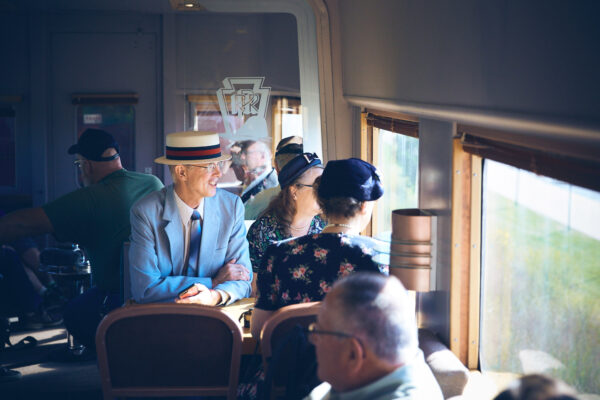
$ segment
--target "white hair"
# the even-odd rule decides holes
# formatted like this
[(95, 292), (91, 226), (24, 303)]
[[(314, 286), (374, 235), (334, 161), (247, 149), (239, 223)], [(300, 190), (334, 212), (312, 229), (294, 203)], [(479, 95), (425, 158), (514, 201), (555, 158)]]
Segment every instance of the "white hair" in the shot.
[(415, 311), (411, 306), (406, 290), (397, 278), (374, 273), (355, 273), (337, 282), (334, 286), (334, 303), (339, 316), (338, 321), (345, 331), (359, 337), (368, 348), (378, 357), (392, 363), (403, 363), (413, 357), (418, 346), (418, 340)]

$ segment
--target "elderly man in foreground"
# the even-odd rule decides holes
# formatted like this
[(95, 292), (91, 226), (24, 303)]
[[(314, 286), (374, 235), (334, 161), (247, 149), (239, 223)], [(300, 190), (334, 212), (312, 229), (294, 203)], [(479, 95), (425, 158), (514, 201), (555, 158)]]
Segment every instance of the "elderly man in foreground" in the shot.
[(313, 390), (307, 399), (337, 399), (341, 400), (368, 399), (372, 400), (395, 399), (418, 399), (439, 400), (443, 399), (441, 391), (419, 348), (414, 311), (402, 284), (393, 276), (387, 277), (373, 273), (356, 273), (338, 281), (327, 295), (320, 310), (317, 321), (309, 327), (310, 340), (316, 347), (319, 378), (324, 382)]
[(221, 174), (222, 163), (231, 157), (221, 154), (218, 134), (206, 132), (180, 132), (167, 135), (165, 156), (155, 159), (157, 163), (169, 165), (174, 184), (144, 198), (135, 204), (131, 211), (131, 244), (129, 256), (132, 293), (135, 301), (143, 303), (172, 300), (209, 305), (227, 304), (250, 295), (252, 274), (244, 218), (244, 207), (239, 197), (216, 187)]

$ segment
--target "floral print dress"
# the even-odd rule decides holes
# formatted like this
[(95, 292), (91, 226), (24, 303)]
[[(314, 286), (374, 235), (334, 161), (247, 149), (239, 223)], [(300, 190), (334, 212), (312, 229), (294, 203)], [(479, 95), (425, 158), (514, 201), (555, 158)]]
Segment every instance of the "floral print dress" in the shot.
[[(272, 214), (264, 214), (252, 224), (248, 232), (247, 237), (249, 244), (249, 248), (250, 258), (254, 273), (258, 273), (264, 255), (269, 245), (290, 238), (285, 233), (284, 227), (280, 224), (278, 219)], [(308, 231), (308, 235), (320, 233), (326, 224), (321, 217), (317, 215), (312, 220)]]
[(334, 282), (338, 279), (354, 272), (363, 271), (377, 272), (387, 274), (388, 266), (377, 263), (373, 258), (377, 250), (378, 244), (370, 238), (361, 236), (338, 233), (321, 233), (284, 241), (274, 244), (268, 248), (258, 273), (258, 299), (255, 307), (265, 310), (276, 310), (284, 306), (304, 302), (320, 301), (331, 288)]

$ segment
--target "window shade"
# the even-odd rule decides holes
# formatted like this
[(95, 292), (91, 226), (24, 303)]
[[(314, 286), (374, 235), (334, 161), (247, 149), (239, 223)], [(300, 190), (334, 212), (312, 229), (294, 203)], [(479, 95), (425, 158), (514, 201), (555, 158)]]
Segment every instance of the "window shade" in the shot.
[(515, 144), (489, 138), (489, 134), (486, 138), (477, 135), (477, 128), (466, 128), (459, 125), (458, 130), (464, 150), (469, 153), (510, 165), (542, 175), (550, 177), (593, 190), (600, 191), (600, 162), (561, 154), (554, 152), (531, 148), (525, 143), (521, 146)]
[(393, 118), (380, 116), (368, 113), (366, 118), (367, 122), (367, 125), (375, 127), (381, 129), (417, 138), (418, 138), (418, 123), (416, 122), (406, 121)]

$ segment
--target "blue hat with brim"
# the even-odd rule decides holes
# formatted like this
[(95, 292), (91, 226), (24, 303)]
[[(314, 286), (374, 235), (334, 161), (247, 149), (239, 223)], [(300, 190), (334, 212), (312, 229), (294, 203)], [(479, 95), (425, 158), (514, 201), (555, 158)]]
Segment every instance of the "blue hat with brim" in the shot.
[(283, 189), (291, 184), (306, 171), (311, 168), (323, 164), (315, 153), (304, 153), (295, 157), (286, 164), (281, 170), (278, 176), (280, 187)]
[(373, 201), (378, 199), (382, 196), (384, 192), (379, 172), (376, 167), (369, 163), (357, 158), (351, 158), (349, 159), (329, 161), (324, 169), (318, 189), (318, 194), (320, 198), (326, 199), (336, 197), (351, 197), (359, 201)]

